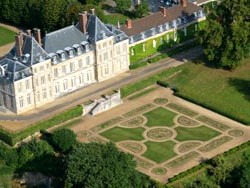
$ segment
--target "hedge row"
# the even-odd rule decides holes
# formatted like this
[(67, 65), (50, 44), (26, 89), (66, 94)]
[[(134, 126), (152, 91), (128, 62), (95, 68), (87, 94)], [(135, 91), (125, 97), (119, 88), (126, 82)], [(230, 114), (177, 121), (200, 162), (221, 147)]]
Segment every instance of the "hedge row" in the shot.
[[(225, 157), (229, 157), (236, 153), (240, 152), (244, 152), (246, 149), (250, 147), (250, 141), (247, 142), (242, 144), (227, 151), (222, 154), (219, 155), (204, 162), (190, 169), (175, 176), (169, 179), (168, 182), (164, 187), (168, 187), (173, 184), (173, 183), (177, 181), (181, 181), (181, 179), (187, 177), (187, 176), (191, 176), (202, 169), (207, 170), (205, 169), (209, 168), (211, 161), (216, 158), (221, 156), (227, 158)], [(161, 187), (164, 185), (159, 184), (159, 187)]]
[(46, 120), (36, 123), (25, 129), (15, 133), (10, 133), (4, 130), (1, 130), (0, 128), (0, 140), (12, 146), (13, 146), (18, 142), (32, 135), (41, 130), (50, 128), (54, 126), (62, 123), (68, 120), (78, 117), (82, 115), (83, 109), (81, 105), (73, 108), (57, 115), (47, 120)]
[(145, 79), (132, 84), (127, 85), (121, 88), (121, 94), (122, 98), (126, 97), (130, 95), (135, 92), (139, 91), (147, 87), (156, 83), (157, 83), (158, 80), (166, 79), (167, 78), (180, 70), (180, 68), (176, 67), (172, 67), (155, 75)]

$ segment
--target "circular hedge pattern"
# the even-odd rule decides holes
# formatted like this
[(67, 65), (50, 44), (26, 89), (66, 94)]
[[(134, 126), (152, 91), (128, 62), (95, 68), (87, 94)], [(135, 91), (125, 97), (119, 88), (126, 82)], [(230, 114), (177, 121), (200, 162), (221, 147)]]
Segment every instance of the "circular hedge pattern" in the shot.
[(93, 135), (92, 134), (90, 131), (84, 130), (82, 132), (81, 130), (78, 134), (77, 132), (77, 137), (82, 138), (88, 138)]
[(154, 168), (150, 171), (154, 174), (159, 175), (165, 175), (167, 173), (167, 169), (162, 167), (155, 167), (157, 168)]
[(179, 118), (178, 116), (177, 122), (182, 125), (187, 126), (196, 126), (200, 124), (198, 122), (184, 116), (180, 116)]
[(143, 117), (139, 116), (138, 116), (136, 117), (135, 117), (129, 120), (122, 123), (121, 124), (122, 126), (127, 127), (132, 127), (130, 128), (135, 127), (136, 127), (142, 124), (144, 121)]
[(154, 101), (155, 104), (162, 105), (167, 103), (168, 101), (168, 99), (164, 98), (156, 98)]
[(183, 143), (178, 147), (178, 151), (181, 153), (185, 153), (201, 145), (201, 143), (199, 142), (192, 141), (190, 142)]
[(228, 133), (230, 136), (239, 137), (245, 134), (244, 133), (244, 132), (240, 130), (234, 129), (235, 130), (230, 130)]
[(159, 141), (168, 139), (172, 137), (173, 135), (173, 131), (170, 130), (166, 128), (156, 128), (149, 130), (146, 135), (147, 135), (147, 137), (153, 140), (155, 140)]
[(143, 149), (143, 146), (141, 144), (133, 142), (121, 142), (123, 143), (118, 143), (118, 145), (126, 149), (128, 149), (128, 150), (133, 152), (134, 153), (141, 153)]

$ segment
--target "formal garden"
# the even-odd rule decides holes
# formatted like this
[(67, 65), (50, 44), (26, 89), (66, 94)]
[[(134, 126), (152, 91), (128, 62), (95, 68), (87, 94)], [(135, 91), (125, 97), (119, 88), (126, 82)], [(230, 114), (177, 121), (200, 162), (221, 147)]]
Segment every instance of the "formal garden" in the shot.
[(221, 146), (236, 138), (243, 136), (246, 133), (242, 130), (220, 122), (181, 104), (174, 102), (167, 98), (154, 98), (152, 93), (157, 89), (150, 88), (135, 94), (127, 99), (133, 101), (140, 99), (143, 96), (152, 96), (151, 100), (147, 103), (120, 115), (98, 125), (89, 130), (85, 130), (78, 132), (78, 139), (85, 139), (90, 142), (100, 142), (104, 143), (109, 141), (113, 142), (121, 149), (126, 152), (133, 154), (137, 163), (139, 170), (159, 180), (166, 179), (184, 170), (186, 170), (190, 163), (198, 164), (202, 161), (203, 157), (217, 149)]

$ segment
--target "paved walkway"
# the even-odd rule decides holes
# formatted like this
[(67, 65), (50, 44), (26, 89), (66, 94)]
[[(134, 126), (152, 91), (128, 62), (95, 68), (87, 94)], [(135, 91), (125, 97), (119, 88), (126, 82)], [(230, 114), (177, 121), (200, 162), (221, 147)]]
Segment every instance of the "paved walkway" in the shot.
[(41, 120), (46, 119), (52, 116), (84, 102), (90, 99), (95, 99), (100, 97), (100, 95), (104, 94), (111, 90), (119, 88), (129, 83), (135, 82), (142, 79), (155, 74), (167, 68), (172, 67), (178, 66), (184, 63), (201, 55), (201, 47), (196, 47), (184, 52), (174, 56), (173, 58), (168, 58), (160, 61), (160, 62), (153, 64), (147, 66), (136, 70), (129, 71), (113, 78), (105, 81), (96, 83), (88, 86), (78, 91), (72, 93), (66, 96), (57, 99), (51, 103), (31, 111), (22, 115), (17, 116), (12, 113), (6, 113), (0, 112), (0, 124), (4, 128), (12, 131), (16, 131), (21, 129), (33, 123)]

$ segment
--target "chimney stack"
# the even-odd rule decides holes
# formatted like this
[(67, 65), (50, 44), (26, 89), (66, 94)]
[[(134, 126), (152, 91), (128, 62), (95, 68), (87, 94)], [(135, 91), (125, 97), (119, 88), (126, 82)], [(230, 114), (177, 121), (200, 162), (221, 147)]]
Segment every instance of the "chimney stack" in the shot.
[(84, 13), (79, 13), (80, 19), (79, 23), (80, 25), (80, 30), (84, 33), (88, 32), (87, 31), (87, 19), (88, 21), (87, 15), (87, 11), (84, 11)]
[(187, 6), (187, 0), (181, 0), (181, 4), (183, 8), (186, 8)]
[(22, 36), (20, 32), (18, 35), (15, 35), (15, 39), (16, 45), (17, 56), (20, 57), (22, 56), (22, 44), (23, 40), (22, 42)]
[(132, 27), (132, 21), (133, 20), (130, 19), (126, 20), (126, 27), (129, 29), (133, 28)]
[(39, 45), (43, 44), (41, 42), (41, 33), (40, 29), (36, 28), (32, 29), (34, 30), (35, 39), (36, 39)]
[(95, 8), (91, 8), (93, 9), (89, 9), (91, 10), (91, 14), (94, 15), (95, 15)]
[(27, 35), (30, 36), (31, 36), (31, 30), (29, 29), (27, 30), (26, 31)]
[(159, 8), (161, 13), (162, 13), (165, 18), (167, 15), (167, 9), (165, 7), (161, 6)]

